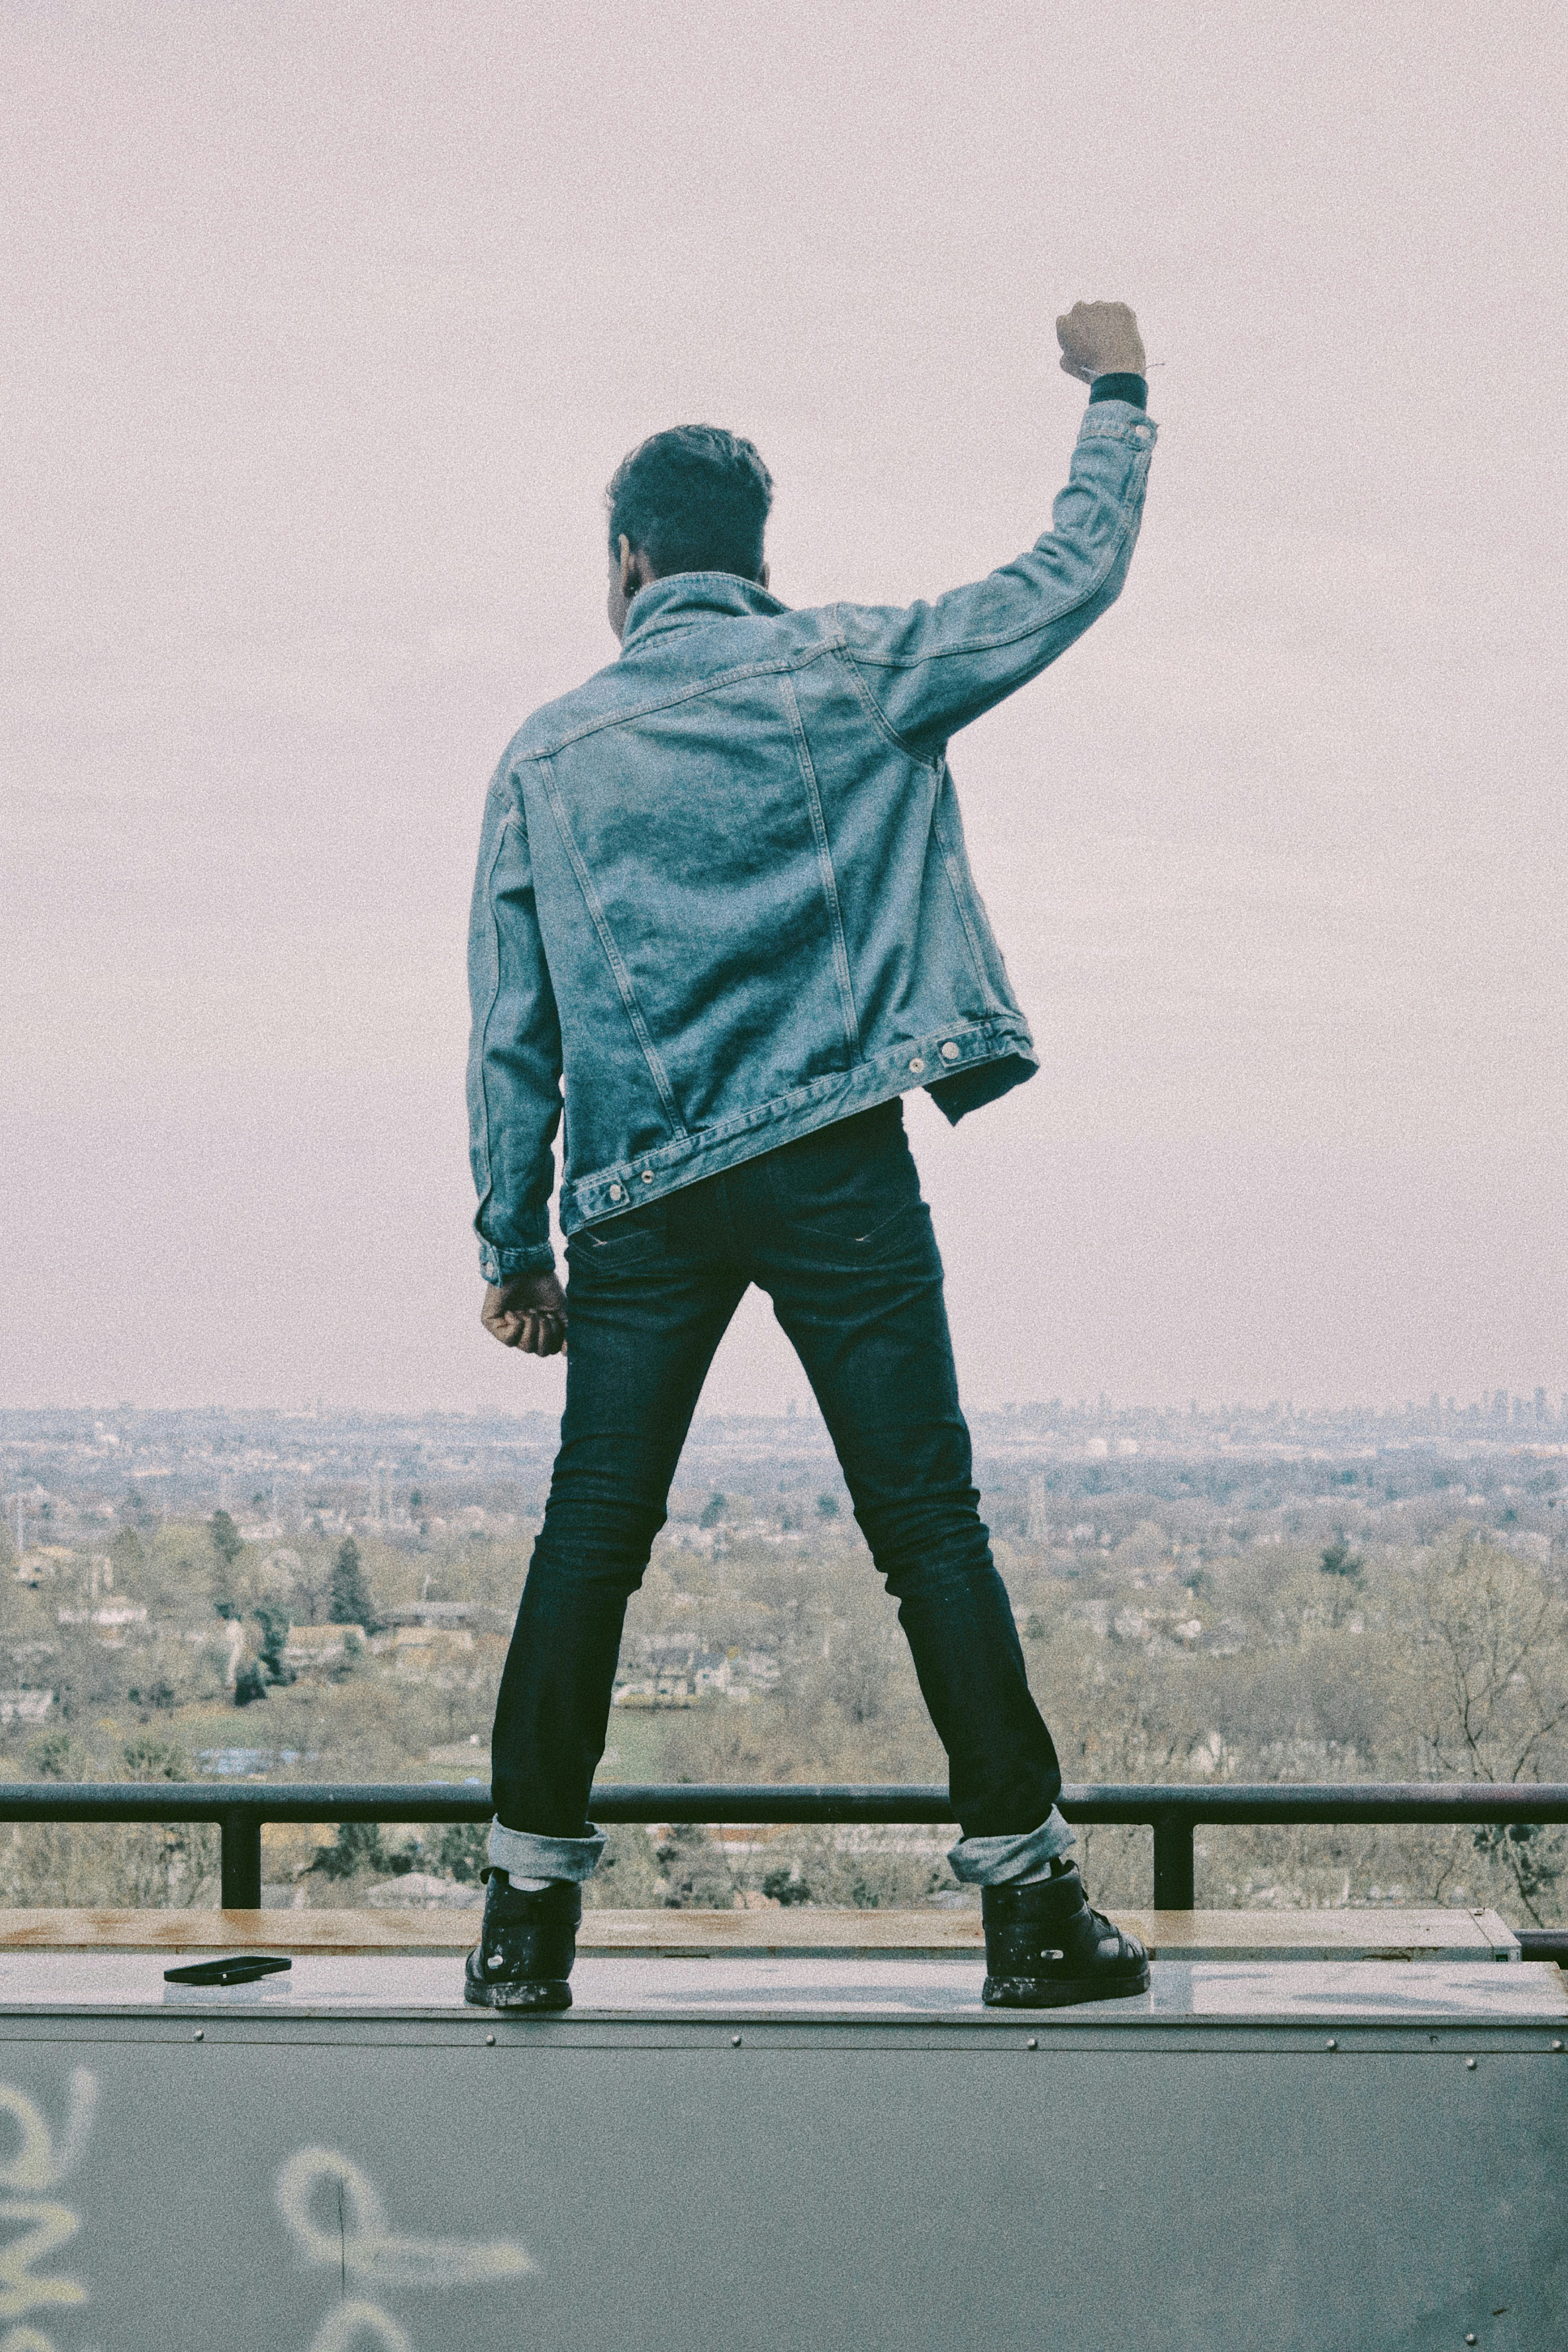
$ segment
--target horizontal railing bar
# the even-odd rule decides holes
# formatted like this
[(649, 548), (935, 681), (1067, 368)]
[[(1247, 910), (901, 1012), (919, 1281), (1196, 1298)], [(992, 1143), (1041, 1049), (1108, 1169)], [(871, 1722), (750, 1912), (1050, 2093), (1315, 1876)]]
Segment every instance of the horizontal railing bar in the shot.
[[(1063, 1787), (1059, 1807), (1070, 1820), (1089, 1823), (1189, 1822), (1268, 1825), (1383, 1823), (1553, 1823), (1568, 1822), (1568, 1783), (1405, 1782), (1395, 1783), (1095, 1784)], [(409, 1823), (488, 1821), (492, 1809), (489, 1789), (448, 1783), (0, 1782), (0, 1822), (391, 1822)], [(946, 1790), (936, 1784), (598, 1784), (590, 1800), (591, 1817), (598, 1822), (890, 1825), (948, 1824), (957, 1819)]]

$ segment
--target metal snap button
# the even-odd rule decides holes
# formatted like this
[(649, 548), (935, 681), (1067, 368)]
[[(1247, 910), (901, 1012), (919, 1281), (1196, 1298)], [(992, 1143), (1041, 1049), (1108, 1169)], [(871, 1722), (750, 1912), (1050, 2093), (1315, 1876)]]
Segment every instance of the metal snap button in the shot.
[(651, 1183), (654, 1180), (652, 1171), (645, 1171), (642, 1174), (641, 1181), (646, 1184)]
[(924, 1059), (918, 1055), (911, 1058), (908, 1066), (910, 1072), (917, 1075), (922, 1072), (925, 1066)]
[(619, 1201), (623, 1196), (623, 1187), (617, 1182), (612, 1184), (609, 1189), (609, 1197), (614, 1201)]
[(944, 1060), (951, 1062), (959, 1058), (961, 1049), (954, 1041), (947, 1041), (942, 1043), (940, 1049), (942, 1056)]

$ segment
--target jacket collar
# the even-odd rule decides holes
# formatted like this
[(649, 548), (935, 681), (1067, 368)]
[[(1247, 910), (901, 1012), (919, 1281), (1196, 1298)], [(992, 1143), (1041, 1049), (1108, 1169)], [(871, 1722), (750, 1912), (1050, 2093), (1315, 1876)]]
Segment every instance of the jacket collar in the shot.
[(713, 619), (781, 614), (790, 609), (754, 582), (720, 571), (677, 573), (657, 580), (638, 591), (629, 604), (622, 641), (622, 653), (657, 635), (697, 625)]

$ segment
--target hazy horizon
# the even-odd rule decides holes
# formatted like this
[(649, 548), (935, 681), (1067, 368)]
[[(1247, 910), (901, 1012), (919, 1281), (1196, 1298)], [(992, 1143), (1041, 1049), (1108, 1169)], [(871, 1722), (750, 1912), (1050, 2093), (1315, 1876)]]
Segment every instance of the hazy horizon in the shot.
[[(464, 932), (484, 784), (521, 718), (605, 662), (602, 488), (624, 450), (658, 425), (700, 416), (750, 433), (779, 484), (769, 561), (784, 601), (910, 601), (1003, 563), (1047, 525), (1084, 397), (1057, 368), (1053, 320), (1078, 297), (1127, 299), (1143, 324), (1161, 440), (1128, 590), (1081, 646), (952, 746), (973, 863), (1043, 1058), (1037, 1079), (952, 1131), (919, 1096), (908, 1115), (945, 1258), (961, 1378), (973, 1407), (1055, 1396), (1388, 1402), (1568, 1387), (1565, 1252), (1562, 459), (1550, 421), (1563, 375), (1563, 19), (1545, 8), (1276, 6), (1195, 20), (1135, 0), (1109, 21), (1040, 5), (664, 9), (96, 5), (1, 3), (7, 347), (4, 1005), (0, 1404), (48, 1408), (264, 1395), (373, 1411), (554, 1411), (563, 1371), (513, 1358), (482, 1334), (463, 1111)], [(780, 1412), (806, 1384), (754, 1295), (722, 1350), (700, 1411)]]

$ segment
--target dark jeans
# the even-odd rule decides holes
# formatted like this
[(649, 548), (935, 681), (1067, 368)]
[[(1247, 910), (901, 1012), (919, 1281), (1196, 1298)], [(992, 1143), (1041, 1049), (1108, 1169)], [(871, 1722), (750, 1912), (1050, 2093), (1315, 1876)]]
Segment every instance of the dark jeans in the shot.
[(501, 1825), (552, 1837), (582, 1839), (593, 1775), (602, 1754), (626, 1601), (640, 1583), (703, 1381), (721, 1339), (750, 1283), (764, 1288), (806, 1371), (838, 1454), (860, 1527), (898, 1606), (926, 1703), (950, 1758), (952, 1796), (966, 1838), (1013, 1835), (1046, 1822), (1061, 1786), (1055, 1748), (1031, 1696), (1011, 1608), (977, 1510), (969, 1435), (959, 1405), (938, 1251), (903, 1129), (900, 1103), (893, 1100), (571, 1237), (566, 1401), (559, 1454), (501, 1683), (492, 1748), (494, 1799)]

